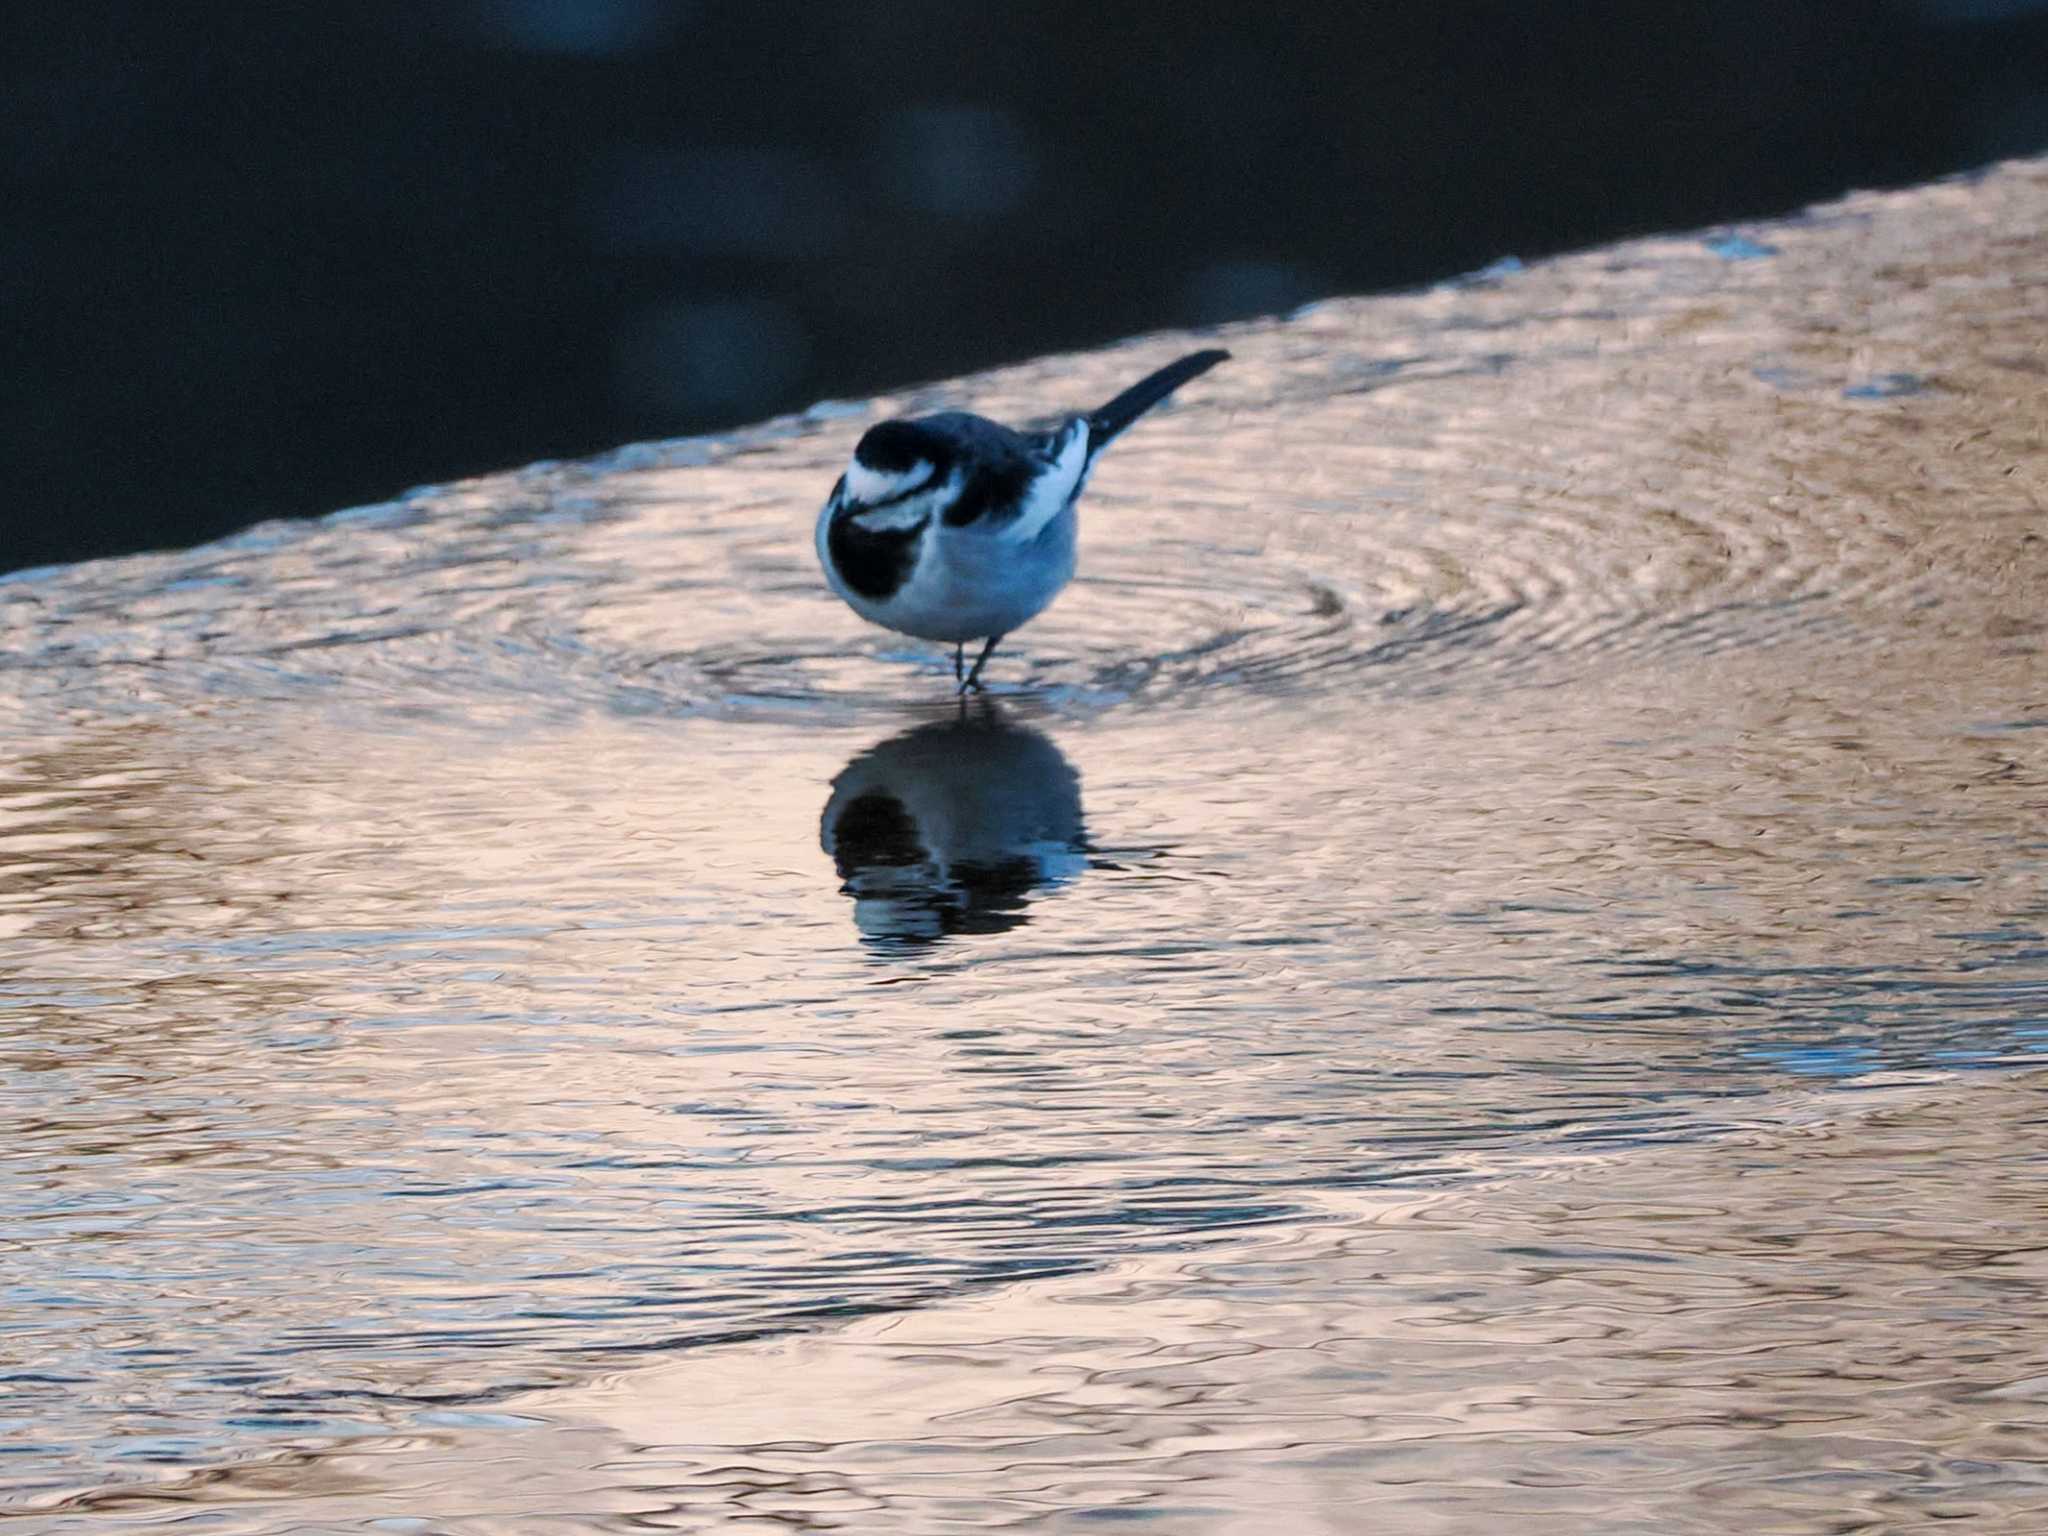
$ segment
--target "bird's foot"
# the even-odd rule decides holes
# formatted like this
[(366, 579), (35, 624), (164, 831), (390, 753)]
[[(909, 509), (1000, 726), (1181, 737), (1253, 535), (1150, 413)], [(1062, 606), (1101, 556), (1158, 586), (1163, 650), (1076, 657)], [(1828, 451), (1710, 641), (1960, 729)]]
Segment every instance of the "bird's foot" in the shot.
[(981, 676), (984, 667), (1002, 637), (999, 635), (988, 638), (980, 654), (960, 686), (960, 693), (974, 692), (979, 693), (983, 691)]

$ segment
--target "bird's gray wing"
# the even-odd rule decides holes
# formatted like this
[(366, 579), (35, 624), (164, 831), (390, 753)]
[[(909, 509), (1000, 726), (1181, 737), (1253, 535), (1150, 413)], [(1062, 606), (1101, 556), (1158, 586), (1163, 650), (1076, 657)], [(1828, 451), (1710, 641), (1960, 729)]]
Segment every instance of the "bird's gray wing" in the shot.
[(924, 418), (921, 424), (945, 433), (957, 446), (956, 462), (962, 474), (958, 492), (943, 516), (947, 527), (972, 528), (1007, 539), (1032, 539), (1073, 495), (1085, 462), (1086, 423), (1073, 417), (1058, 432), (1026, 435), (967, 412)]

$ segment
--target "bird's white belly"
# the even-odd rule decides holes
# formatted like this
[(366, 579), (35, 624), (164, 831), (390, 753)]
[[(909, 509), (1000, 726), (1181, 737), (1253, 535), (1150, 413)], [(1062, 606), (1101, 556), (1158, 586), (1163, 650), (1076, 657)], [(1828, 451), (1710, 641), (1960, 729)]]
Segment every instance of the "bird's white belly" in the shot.
[(954, 643), (1006, 634), (1026, 623), (1048, 607), (1074, 573), (1076, 515), (1069, 506), (1036, 538), (1019, 542), (971, 530), (945, 529), (935, 521), (926, 531), (912, 575), (897, 591), (880, 600), (842, 589), (841, 594), (855, 610), (870, 621), (918, 638)]

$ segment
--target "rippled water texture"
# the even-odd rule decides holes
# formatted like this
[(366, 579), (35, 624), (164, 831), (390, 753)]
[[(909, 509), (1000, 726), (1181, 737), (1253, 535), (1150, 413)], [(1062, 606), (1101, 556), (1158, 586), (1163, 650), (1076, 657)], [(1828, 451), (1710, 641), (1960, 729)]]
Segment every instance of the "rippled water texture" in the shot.
[(2048, 1528), (2048, 666), (2047, 169), (2028, 165), (1766, 226), (1645, 242), (1228, 333), (1235, 355), (1106, 458), (1083, 514), (1083, 579), (993, 663), (994, 699), (957, 710), (943, 654), (866, 628), (826, 595), (810, 555), (811, 516), (866, 421), (943, 399), (1018, 419), (1101, 400), (1185, 343), (1172, 337), (766, 427), (463, 484), (186, 553), (30, 573), (0, 584), (0, 1524), (47, 1530), (1091, 1529), (1112, 1515), (1190, 1531), (1667, 1532)]

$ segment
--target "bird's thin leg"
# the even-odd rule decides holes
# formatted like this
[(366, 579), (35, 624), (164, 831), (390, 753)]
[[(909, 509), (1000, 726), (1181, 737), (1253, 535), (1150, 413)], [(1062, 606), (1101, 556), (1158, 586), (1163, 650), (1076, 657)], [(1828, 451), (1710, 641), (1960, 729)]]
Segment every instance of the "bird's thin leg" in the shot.
[(979, 692), (982, 688), (980, 677), (983, 667), (1001, 639), (1001, 635), (990, 636), (961, 686), (960, 692), (974, 691)]
[(956, 684), (962, 680), (964, 671), (964, 642), (956, 642), (954, 662), (954, 669)]

